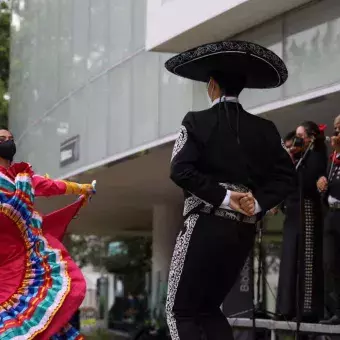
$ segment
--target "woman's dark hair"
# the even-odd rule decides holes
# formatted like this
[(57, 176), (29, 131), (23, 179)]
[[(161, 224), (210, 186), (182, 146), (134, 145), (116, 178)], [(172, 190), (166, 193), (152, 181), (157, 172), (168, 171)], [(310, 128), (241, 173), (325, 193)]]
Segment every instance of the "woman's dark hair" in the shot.
[(221, 89), (223, 93), (223, 95), (238, 96), (245, 87), (246, 85), (246, 76), (239, 73), (231, 73), (213, 72), (210, 76), (217, 82)]
[(311, 121), (304, 121), (298, 126), (301, 126), (305, 128), (306, 133), (308, 137), (310, 137), (314, 136), (315, 139), (314, 148), (317, 151), (324, 151), (327, 155), (327, 148), (325, 142), (325, 138), (324, 133), (320, 131), (319, 127), (315, 122)]
[(292, 131), (287, 134), (286, 135), (283, 140), (285, 142), (293, 140), (296, 135), (296, 131), (294, 130)]

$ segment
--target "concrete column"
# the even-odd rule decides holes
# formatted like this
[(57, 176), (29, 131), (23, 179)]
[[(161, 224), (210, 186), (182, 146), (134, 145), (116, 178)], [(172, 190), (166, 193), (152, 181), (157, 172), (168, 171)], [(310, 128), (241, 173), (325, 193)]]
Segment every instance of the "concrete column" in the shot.
[(181, 205), (156, 205), (153, 209), (153, 227), (152, 238), (153, 236), (152, 249), (153, 253), (152, 258), (152, 308), (155, 308), (158, 303), (160, 298), (163, 298), (167, 283), (170, 263), (177, 235), (183, 223), (182, 213), (183, 209)]

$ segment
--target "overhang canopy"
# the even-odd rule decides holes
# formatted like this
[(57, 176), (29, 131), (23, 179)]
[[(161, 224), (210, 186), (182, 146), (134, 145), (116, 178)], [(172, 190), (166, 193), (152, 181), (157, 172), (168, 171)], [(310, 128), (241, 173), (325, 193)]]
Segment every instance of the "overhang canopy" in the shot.
[(292, 9), (298, 7), (311, 1), (312, 0), (211, 0), (207, 1), (203, 0), (148, 0), (147, 23), (146, 49), (150, 51), (177, 53), (197, 46), (206, 43), (226, 39), (271, 19)]

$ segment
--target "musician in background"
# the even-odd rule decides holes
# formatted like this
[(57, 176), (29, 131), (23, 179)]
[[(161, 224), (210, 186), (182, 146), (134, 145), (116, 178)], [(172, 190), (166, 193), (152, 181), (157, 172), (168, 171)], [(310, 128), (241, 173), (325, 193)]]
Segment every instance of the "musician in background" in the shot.
[[(293, 144), (289, 149), (292, 159), (297, 164), (312, 142), (313, 147), (306, 156), (303, 169), (303, 192), (305, 220), (304, 232), (305, 248), (303, 261), (305, 265), (301, 273), (305, 289), (300, 291), (300, 298), (302, 309), (302, 322), (318, 322), (323, 316), (323, 282), (319, 279), (322, 274), (322, 228), (323, 224), (321, 198), (317, 186), (318, 179), (326, 174), (327, 168), (327, 151), (323, 134), (314, 122), (306, 121), (297, 128)], [(291, 320), (297, 316), (296, 303), (297, 298), (296, 293), (298, 274), (298, 250), (301, 212), (300, 205), (300, 194), (298, 188), (295, 193), (288, 197), (285, 202), (285, 219), (284, 224), (282, 250), (276, 311), (280, 319)]]
[(292, 148), (294, 140), (296, 136), (296, 131), (294, 130), (290, 132), (285, 136), (284, 141), (285, 146), (289, 151)]
[[(283, 140), (285, 146), (288, 151), (292, 148), (294, 140), (296, 136), (296, 132), (297, 131), (293, 130), (286, 135)], [(282, 202), (280, 205), (274, 208), (270, 211), (272, 215), (277, 215), (277, 214), (280, 209), (284, 214), (285, 210), (285, 202)]]
[(320, 178), (317, 184), (320, 191), (324, 193), (326, 203), (329, 208), (327, 212), (325, 220), (324, 239), (324, 264), (325, 286), (325, 295), (326, 317), (321, 323), (333, 325), (340, 324), (340, 115), (335, 118), (334, 125), (334, 135), (331, 139), (331, 145), (334, 151), (331, 161), (328, 178), (324, 177)]

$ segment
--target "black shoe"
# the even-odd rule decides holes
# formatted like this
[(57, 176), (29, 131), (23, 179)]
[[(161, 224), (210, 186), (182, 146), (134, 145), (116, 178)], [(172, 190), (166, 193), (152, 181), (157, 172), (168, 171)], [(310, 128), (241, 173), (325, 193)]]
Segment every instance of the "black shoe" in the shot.
[(320, 323), (320, 324), (329, 325), (340, 325), (340, 317), (336, 315), (335, 315), (330, 318), (325, 320), (321, 320)]

